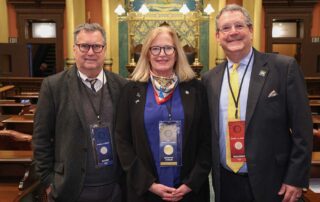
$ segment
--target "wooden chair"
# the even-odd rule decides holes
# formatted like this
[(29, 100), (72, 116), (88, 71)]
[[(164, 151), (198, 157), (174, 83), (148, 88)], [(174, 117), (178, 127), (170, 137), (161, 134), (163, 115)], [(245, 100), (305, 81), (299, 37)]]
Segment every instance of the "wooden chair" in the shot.
[(10, 183), (16, 183), (17, 187), (16, 188), (17, 192), (14, 201), (20, 201), (43, 202), (47, 201), (47, 197), (45, 191), (45, 189), (41, 186), (39, 178), (36, 174), (35, 169), (35, 163), (32, 161), (33, 155), (31, 148), (32, 135), (13, 130), (0, 130), (0, 151), (1, 149), (0, 162), (1, 178), (6, 179)]
[(39, 176), (37, 174), (36, 176), (35, 167), (35, 163), (33, 162), (30, 167), (26, 172), (23, 178), (20, 182), (19, 185), (19, 189), (20, 191), (18, 195), (15, 199), (14, 202), (21, 202), (25, 201), (36, 202), (47, 202), (48, 200), (45, 188), (40, 184)]

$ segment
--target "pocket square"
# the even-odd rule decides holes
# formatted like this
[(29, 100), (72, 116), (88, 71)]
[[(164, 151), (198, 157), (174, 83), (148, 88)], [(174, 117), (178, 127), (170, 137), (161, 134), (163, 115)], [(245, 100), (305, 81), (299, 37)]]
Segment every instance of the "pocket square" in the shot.
[(268, 98), (269, 98), (277, 96), (279, 94), (274, 90), (273, 90), (269, 93)]

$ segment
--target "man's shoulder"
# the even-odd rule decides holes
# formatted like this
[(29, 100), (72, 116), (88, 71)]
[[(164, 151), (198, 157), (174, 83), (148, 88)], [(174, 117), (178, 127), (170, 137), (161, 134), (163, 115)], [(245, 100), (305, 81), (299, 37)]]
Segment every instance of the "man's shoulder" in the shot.
[(224, 65), (224, 63), (221, 63), (202, 74), (202, 79), (206, 79), (213, 76), (214, 75), (218, 72), (221, 71), (223, 71)]
[(51, 75), (45, 78), (44, 81), (52, 83), (58, 83), (62, 81), (63, 81), (67, 80), (65, 79), (69, 73), (70, 73), (71, 69), (67, 69), (65, 70), (60, 72), (53, 75)]
[(112, 82), (115, 82), (121, 85), (122, 86), (124, 86), (128, 81), (128, 80), (118, 74), (114, 73), (110, 71), (105, 71), (105, 72), (107, 76), (108, 79), (109, 77), (109, 81), (111, 78)]
[(264, 58), (262, 59), (268, 62), (281, 63), (286, 63), (290, 61), (295, 61), (295, 57), (294, 59), (293, 57), (280, 54), (274, 53), (263, 53), (259, 52), (259, 54), (260, 58)]

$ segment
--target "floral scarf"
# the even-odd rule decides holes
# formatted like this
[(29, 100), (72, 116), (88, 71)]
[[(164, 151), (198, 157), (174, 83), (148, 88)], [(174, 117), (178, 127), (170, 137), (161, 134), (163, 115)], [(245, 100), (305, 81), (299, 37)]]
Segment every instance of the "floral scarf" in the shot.
[(172, 97), (174, 90), (178, 83), (178, 78), (175, 73), (174, 75), (173, 73), (170, 77), (163, 77), (155, 75), (151, 70), (150, 72), (150, 77), (153, 87), (154, 91), (154, 95), (157, 103), (160, 104), (164, 103), (167, 101)]

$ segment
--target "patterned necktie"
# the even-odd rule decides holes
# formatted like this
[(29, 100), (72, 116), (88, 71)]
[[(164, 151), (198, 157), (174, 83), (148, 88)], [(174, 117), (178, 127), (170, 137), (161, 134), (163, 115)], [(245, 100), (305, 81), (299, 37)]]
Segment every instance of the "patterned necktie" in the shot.
[(97, 79), (91, 79), (87, 78), (86, 81), (90, 83), (91, 88), (95, 93), (96, 91), (94, 86), (97, 81)]
[[(231, 159), (230, 143), (229, 128), (227, 123), (226, 145), (226, 163), (229, 168), (235, 173), (239, 171), (239, 169), (243, 166), (243, 162), (232, 162)], [(234, 96), (235, 99), (237, 99), (239, 91), (239, 76), (237, 70), (240, 64), (234, 63), (232, 67), (232, 69), (230, 73), (230, 83)], [(229, 88), (228, 99), (228, 122), (236, 119), (235, 115), (236, 111), (236, 106)], [(238, 108), (237, 112), (238, 116), (238, 119), (240, 119), (240, 103), (238, 103)]]

